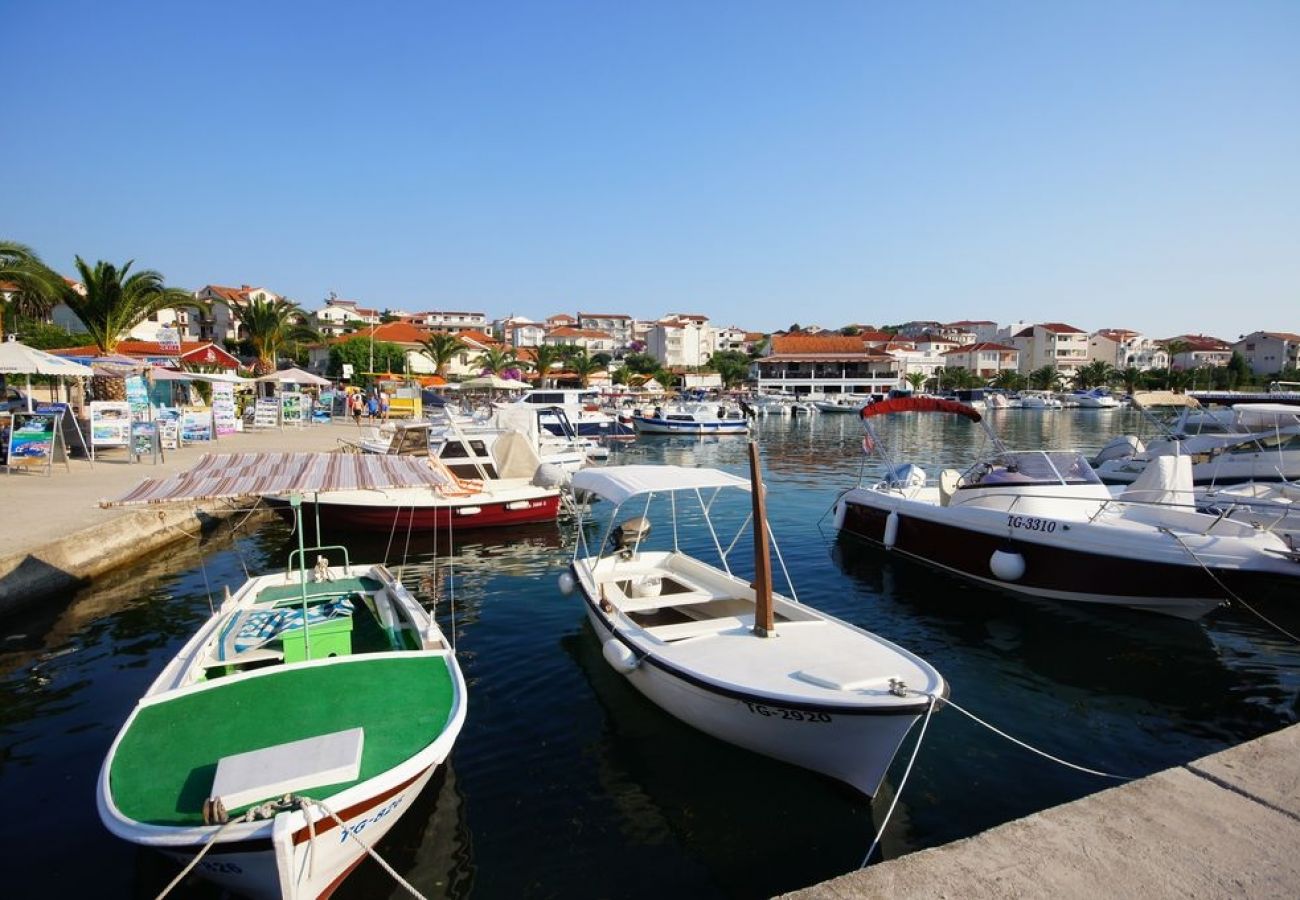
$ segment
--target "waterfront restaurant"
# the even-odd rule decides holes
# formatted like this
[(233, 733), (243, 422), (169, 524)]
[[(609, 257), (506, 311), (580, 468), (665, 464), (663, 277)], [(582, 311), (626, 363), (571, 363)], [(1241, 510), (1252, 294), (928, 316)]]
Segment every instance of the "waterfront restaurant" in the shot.
[(757, 386), (760, 392), (787, 392), (797, 394), (884, 394), (892, 389), (905, 388), (897, 359), (887, 353), (868, 348), (860, 337), (793, 335), (772, 337), (767, 355), (756, 360)]

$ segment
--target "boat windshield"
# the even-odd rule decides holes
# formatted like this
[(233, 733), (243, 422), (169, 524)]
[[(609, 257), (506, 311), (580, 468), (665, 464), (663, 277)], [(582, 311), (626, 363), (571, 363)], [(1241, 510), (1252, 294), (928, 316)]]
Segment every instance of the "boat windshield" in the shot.
[(960, 488), (1006, 486), (1102, 484), (1100, 480), (1084, 456), (1074, 451), (1022, 451), (1004, 453), (978, 464), (964, 476)]

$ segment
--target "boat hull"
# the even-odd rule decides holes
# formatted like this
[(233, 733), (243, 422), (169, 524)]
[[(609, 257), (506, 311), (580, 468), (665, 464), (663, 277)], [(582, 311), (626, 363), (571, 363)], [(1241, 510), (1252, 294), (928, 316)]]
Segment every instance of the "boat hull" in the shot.
[(637, 432), (649, 434), (676, 434), (699, 435), (727, 434), (748, 435), (748, 423), (743, 420), (728, 420), (692, 422), (686, 421), (658, 419), (651, 417), (634, 416), (633, 421)]
[[(695, 729), (741, 748), (819, 773), (845, 783), (869, 797), (876, 794), (906, 734), (920, 717), (916, 708), (886, 711), (790, 701), (713, 686), (652, 655), (643, 657), (638, 667), (624, 674), (635, 689), (666, 712)], [(583, 586), (582, 592), (588, 618), (602, 644), (610, 640), (623, 642), (641, 658), (645, 652), (618, 632)]]
[[(1195, 619), (1229, 600), (1219, 582), (1240, 596), (1253, 597), (1277, 593), (1283, 581), (1276, 573), (1214, 566), (1214, 578), (1189, 555), (1186, 564), (1075, 549), (1060, 542), (1045, 542), (1040, 534), (1018, 535), (1012, 543), (1005, 527), (982, 529), (967, 522), (955, 524), (936, 521), (919, 510), (909, 511), (901, 503), (893, 508), (856, 501), (868, 492), (849, 491), (837, 504), (836, 520), (841, 533), (885, 548), (887, 530), (894, 530), (889, 550), (999, 589), (1049, 599), (1123, 606)], [(1024, 559), (1024, 573), (1014, 580), (996, 577), (993, 570), (993, 554), (1010, 548)], [(888, 519), (893, 511), (898, 512), (895, 529), (889, 529)]]
[[(504, 527), (555, 521), (561, 500), (557, 494), (538, 498), (490, 501), (449, 498), (449, 502), (435, 506), (342, 504), (304, 500), (301, 505), (305, 522), (315, 522), (318, 514), (322, 526), (344, 530), (383, 530), (397, 527), (418, 531), (471, 528)], [(292, 509), (286, 500), (267, 497), (267, 502), (288, 521), (293, 519)]]

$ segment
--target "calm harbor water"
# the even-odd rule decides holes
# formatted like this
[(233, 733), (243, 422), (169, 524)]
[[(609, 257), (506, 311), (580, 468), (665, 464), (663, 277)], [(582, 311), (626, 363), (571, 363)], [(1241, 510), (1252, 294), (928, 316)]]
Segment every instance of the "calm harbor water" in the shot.
[[(471, 694), (468, 720), (448, 765), (379, 849), (426, 895), (461, 897), (552, 897), (768, 896), (855, 869), (891, 796), (891, 786), (872, 804), (817, 776), (737, 750), (696, 733), (650, 705), (606, 665), (576, 599), (560, 596), (555, 581), (573, 550), (571, 528), (547, 525), (509, 533), (459, 534), (451, 562), (429, 536), (414, 538), (402, 577), (414, 589), (434, 570), (454, 583), (455, 631)], [(1152, 773), (1295, 722), (1300, 711), (1300, 650), (1246, 614), (1225, 609), (1196, 624), (1120, 610), (1096, 610), (1034, 602), (987, 591), (853, 543), (837, 543), (825, 514), (839, 491), (855, 483), (863, 463), (857, 417), (820, 417), (759, 422), (772, 525), (802, 600), (898, 642), (928, 659), (949, 679), (955, 701), (1033, 744), (1084, 765), (1133, 776)], [(243, 564), (255, 572), (284, 564), (291, 536), (283, 524), (271, 523), (233, 538), (220, 536), (102, 579), (66, 601), (0, 624), (0, 840), (10, 861), (6, 880), (10, 896), (153, 896), (176, 870), (158, 858), (111, 837), (97, 820), (93, 787), (106, 749), (140, 694), (208, 613), (208, 592), (243, 581)], [(950, 711), (936, 716), (883, 845), (885, 857), (936, 845), (1111, 785), (1031, 756)], [(994, 425), (1011, 446), (1097, 448), (1115, 433), (1134, 429), (1126, 411), (1006, 412), (994, 414)], [(901, 457), (936, 467), (965, 463), (980, 446), (978, 429), (951, 417), (896, 417), (884, 434)], [(645, 438), (617, 453), (614, 461), (714, 466), (744, 473), (744, 440)], [(368, 862), (343, 885), (339, 897), (396, 896), (388, 877)], [(348, 538), (354, 560), (382, 559), (388, 534)], [(177, 895), (216, 896), (196, 882)], [(453, 613), (445, 595), (438, 614), (448, 629)], [(906, 761), (906, 747), (888, 779), (894, 785)]]

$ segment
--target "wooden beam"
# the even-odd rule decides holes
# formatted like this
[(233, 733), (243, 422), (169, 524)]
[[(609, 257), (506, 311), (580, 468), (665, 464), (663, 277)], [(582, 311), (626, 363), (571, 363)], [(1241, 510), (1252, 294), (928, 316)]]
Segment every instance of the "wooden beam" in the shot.
[(751, 440), (748, 446), (751, 480), (751, 491), (755, 542), (755, 618), (753, 633), (761, 637), (775, 636), (773, 603), (772, 598), (771, 569), (764, 495), (759, 456), (756, 442)]

